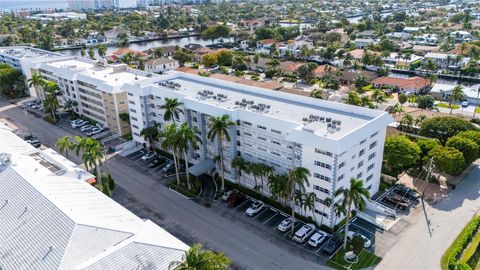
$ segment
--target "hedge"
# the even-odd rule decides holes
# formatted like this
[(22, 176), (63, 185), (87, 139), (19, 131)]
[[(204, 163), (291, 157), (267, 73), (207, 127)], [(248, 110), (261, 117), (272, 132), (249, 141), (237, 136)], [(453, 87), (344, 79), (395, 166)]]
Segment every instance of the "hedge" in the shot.
[(442, 270), (465, 269), (471, 269), (466, 262), (459, 262), (458, 259), (464, 250), (470, 242), (472, 238), (477, 231), (480, 224), (480, 216), (475, 216), (464, 228), (461, 232), (446, 251), (441, 259), (441, 266)]

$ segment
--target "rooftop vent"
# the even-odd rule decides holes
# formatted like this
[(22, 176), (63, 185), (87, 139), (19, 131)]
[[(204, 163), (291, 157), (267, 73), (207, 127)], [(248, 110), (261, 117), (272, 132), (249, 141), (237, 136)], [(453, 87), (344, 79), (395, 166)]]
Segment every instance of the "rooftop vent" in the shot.
[(2, 167), (6, 167), (10, 165), (11, 165), (12, 161), (11, 159), (11, 155), (6, 153), (0, 153), (0, 168)]

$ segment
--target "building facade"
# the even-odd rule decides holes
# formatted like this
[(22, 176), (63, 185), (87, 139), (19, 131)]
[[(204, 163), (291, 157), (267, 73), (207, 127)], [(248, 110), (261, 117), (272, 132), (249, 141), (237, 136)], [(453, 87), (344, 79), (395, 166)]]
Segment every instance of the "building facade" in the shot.
[[(283, 174), (296, 167), (306, 167), (311, 173), (307, 192), (314, 192), (317, 197), (314, 213), (318, 221), (324, 215), (324, 223), (329, 226), (333, 226), (335, 221), (341, 221), (333, 215), (333, 207), (324, 208), (323, 202), (327, 197), (337, 201), (342, 198), (334, 198), (335, 191), (343, 187), (348, 189), (351, 177), (362, 179), (371, 194), (375, 194), (379, 188), (384, 141), (387, 124), (391, 122), (389, 114), (384, 112), (263, 89), (185, 73), (171, 72), (171, 73), (143, 81), (139, 84), (126, 84), (125, 89), (128, 93), (129, 110), (133, 139), (139, 143), (146, 143), (140, 133), (142, 129), (156, 123), (163, 127), (167, 124), (163, 119), (164, 111), (160, 108), (166, 98), (176, 98), (183, 103), (183, 113), (177, 122), (186, 122), (196, 130), (201, 142), (198, 148), (188, 154), (191, 163), (196, 164), (211, 162), (218, 153), (219, 148), (216, 140), (211, 141), (207, 136), (209, 119), (213, 116), (227, 115), (237, 124), (229, 128), (230, 141), (222, 141), (225, 163), (225, 176), (227, 180), (238, 182), (249, 189), (263, 184), (262, 189), (265, 194), (269, 194), (267, 181), (262, 181), (242, 171), (240, 176), (231, 166), (231, 162), (237, 155), (250, 162), (264, 163), (274, 168), (275, 174)], [(314, 214), (306, 213), (308, 217)]]

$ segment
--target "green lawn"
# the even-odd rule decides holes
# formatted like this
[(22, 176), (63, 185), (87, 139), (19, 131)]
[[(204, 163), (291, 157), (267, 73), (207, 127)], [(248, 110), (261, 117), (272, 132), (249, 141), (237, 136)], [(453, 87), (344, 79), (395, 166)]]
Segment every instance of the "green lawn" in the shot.
[(480, 113), (480, 107), (478, 107), (475, 109), (476, 113)]
[[(450, 109), (450, 108), (449, 104), (445, 103), (440, 103), (436, 104), (438, 106), (436, 107), (446, 108)], [(452, 108), (455, 109), (459, 109), (460, 107), (460, 105), (454, 104), (452, 104)]]
[(358, 258), (358, 262), (352, 265), (352, 264), (344, 260), (344, 252), (345, 254), (343, 247), (327, 262), (327, 265), (335, 269), (343, 270), (348, 268), (353, 270), (366, 268), (378, 264), (381, 260), (381, 258), (371, 253), (364, 249), (360, 254)]

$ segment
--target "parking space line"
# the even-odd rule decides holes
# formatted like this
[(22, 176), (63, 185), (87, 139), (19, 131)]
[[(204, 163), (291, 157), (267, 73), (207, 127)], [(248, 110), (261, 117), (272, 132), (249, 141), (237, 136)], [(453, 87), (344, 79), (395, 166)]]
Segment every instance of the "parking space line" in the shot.
[(273, 218), (279, 214), (279, 212), (275, 211), (275, 213), (269, 218), (264, 222), (262, 224), (264, 225), (268, 222)]
[(248, 196), (247, 199), (242, 203), (233, 209), (238, 209), (239, 208), (243, 205), (251, 200)]
[(266, 207), (263, 207), (265, 208), (260, 212), (255, 215), (256, 216), (252, 218), (255, 219), (270, 208)]

